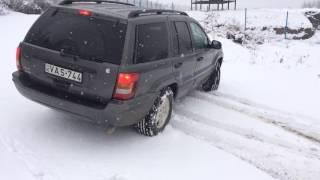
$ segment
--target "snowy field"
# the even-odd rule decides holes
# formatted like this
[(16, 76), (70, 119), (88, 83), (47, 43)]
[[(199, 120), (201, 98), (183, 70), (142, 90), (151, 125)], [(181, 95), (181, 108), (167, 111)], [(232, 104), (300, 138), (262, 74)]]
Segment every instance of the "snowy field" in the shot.
[[(206, 31), (216, 37), (222, 37), (235, 40), (233, 41), (243, 45), (254, 50), (258, 44), (259, 45), (266, 43), (280, 42), (283, 46), (283, 41), (285, 38), (286, 17), (288, 11), (288, 32), (286, 36), (287, 39), (292, 40), (303, 39), (303, 40), (311, 38), (314, 35), (315, 31), (312, 24), (305, 15), (306, 12), (315, 12), (315, 14), (320, 13), (320, 9), (249, 9), (247, 13), (247, 17), (245, 22), (245, 10), (229, 11), (194, 12), (190, 12), (190, 15), (201, 21)], [(266, 61), (270, 61), (271, 58)]]
[[(109, 134), (101, 127), (78, 121), (74, 118), (63, 115), (27, 100), (17, 93), (11, 80), (11, 74), (15, 69), (15, 49), (37, 17), (13, 13), (0, 17), (0, 39), (4, 42), (0, 47), (0, 92), (0, 115), (0, 179), (27, 180), (67, 180), (71, 179), (116, 180), (151, 180), (174, 179), (193, 180), (197, 179), (250, 180), (278, 179), (287, 180), (320, 180), (320, 64), (319, 58), (320, 42), (320, 31), (311, 39), (303, 41), (274, 41), (249, 49), (221, 37), (217, 37), (223, 44), (225, 55), (225, 62), (222, 68), (221, 87), (218, 92), (211, 93), (195, 92), (175, 104), (174, 116), (169, 126), (163, 134), (154, 138), (142, 137), (129, 128), (118, 129), (115, 133)], [(208, 14), (199, 12), (190, 14), (201, 22)], [(306, 20), (302, 18), (297, 24), (306, 24)]]
[[(302, 13), (306, 10), (296, 9), (248, 9), (247, 14), (247, 28), (252, 28), (275, 27), (284, 27), (286, 23), (286, 14), (288, 10), (289, 16), (288, 27), (293, 29), (302, 27), (304, 28), (308, 28), (312, 27), (311, 23), (308, 20)], [(231, 10), (232, 11), (213, 11), (214, 14), (216, 14), (215, 23), (220, 24), (229, 24), (238, 25), (244, 28), (245, 22), (245, 10), (239, 10), (235, 11)], [(191, 12), (191, 15), (200, 18), (205, 18), (208, 13), (200, 12)]]

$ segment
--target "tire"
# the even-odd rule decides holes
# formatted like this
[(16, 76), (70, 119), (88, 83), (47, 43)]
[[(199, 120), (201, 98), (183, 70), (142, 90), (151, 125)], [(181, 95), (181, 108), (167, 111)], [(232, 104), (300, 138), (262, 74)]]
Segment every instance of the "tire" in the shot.
[(135, 127), (140, 134), (147, 136), (152, 137), (157, 135), (164, 130), (166, 126), (169, 122), (171, 118), (173, 102), (173, 93), (170, 87), (163, 89), (160, 93), (151, 109), (144, 119), (138, 123)]
[(213, 71), (210, 75), (208, 79), (202, 86), (202, 90), (206, 92), (214, 91), (218, 90), (220, 82), (221, 72), (221, 65), (222, 64), (218, 63)]

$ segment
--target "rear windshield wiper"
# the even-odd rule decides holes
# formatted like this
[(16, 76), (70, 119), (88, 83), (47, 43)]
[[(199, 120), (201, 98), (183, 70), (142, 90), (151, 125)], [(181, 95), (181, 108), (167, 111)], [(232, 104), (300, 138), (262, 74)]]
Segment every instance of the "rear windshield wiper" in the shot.
[(61, 49), (60, 52), (60, 56), (64, 57), (68, 57), (73, 59), (74, 61), (78, 60), (78, 56), (70, 54), (65, 52), (65, 49)]

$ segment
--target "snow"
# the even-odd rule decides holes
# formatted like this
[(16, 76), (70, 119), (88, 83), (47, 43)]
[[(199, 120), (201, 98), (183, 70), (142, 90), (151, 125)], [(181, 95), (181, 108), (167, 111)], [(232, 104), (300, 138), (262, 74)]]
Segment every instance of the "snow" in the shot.
[[(221, 179), (235, 179), (238, 175), (246, 179), (253, 179), (260, 176), (262, 180), (271, 178), (247, 164), (236, 159), (232, 156), (196, 139), (185, 135), (169, 127), (166, 134), (151, 139), (140, 136), (128, 129), (117, 130), (114, 135), (108, 135), (103, 129), (71, 119), (65, 116), (58, 115), (44, 108), (40, 112), (38, 106), (37, 117), (25, 119), (15, 117), (24, 128), (19, 128), (10, 132), (2, 130), (4, 134), (10, 134), (11, 138), (6, 141), (1, 141), (5, 146), (16, 149), (12, 152), (7, 152), (9, 148), (3, 152), (12, 158), (18, 157), (21, 162), (17, 161), (13, 166), (16, 166), (21, 164), (27, 166), (17, 169), (17, 170), (31, 174), (35, 180), (39, 175), (46, 179), (158, 179), (192, 179), (214, 177)], [(15, 174), (9, 171), (8, 179), (18, 179)], [(229, 174), (230, 168), (235, 169), (237, 173)], [(27, 113), (20, 113), (23, 117)], [(5, 166), (2, 161), (0, 167)], [(30, 122), (34, 125), (30, 127)]]
[[(313, 38), (303, 41), (286, 41), (269, 43), (259, 46), (255, 49), (248, 49), (224, 39), (219, 39), (224, 43), (225, 61), (225, 73), (222, 80), (221, 92), (254, 101), (257, 103), (264, 104), (274, 108), (293, 113), (307, 115), (315, 119), (319, 119), (320, 115), (318, 109), (320, 102), (317, 95), (320, 89), (320, 82), (318, 77), (320, 64), (318, 51), (320, 46), (320, 36), (318, 32)], [(241, 74), (241, 78), (234, 76), (234, 72)], [(237, 94), (231, 92), (237, 87)], [(266, 88), (256, 88), (257, 87), (268, 87)], [(255, 88), (252, 88), (253, 84)]]
[[(282, 1), (276, 0), (261, 0), (257, 1), (247, 0), (240, 0), (242, 1), (237, 1), (237, 4), (238, 8), (282, 8), (300, 8), (306, 0), (280, 0)], [(160, 2), (165, 3), (173, 3), (190, 8), (190, 1), (188, 0), (163, 0)], [(232, 9), (234, 6), (233, 2), (230, 6)], [(152, 1), (156, 2), (159, 0), (153, 0)], [(212, 5), (215, 9), (217, 7), (213, 5)], [(204, 8), (206, 7), (204, 6), (203, 6)]]
[[(184, 112), (178, 125), (184, 124), (186, 131), (196, 136), (201, 137), (221, 148), (252, 163), (273, 175), (282, 179), (319, 179), (320, 175), (319, 167), (320, 117), (319, 109), (320, 105), (320, 87), (319, 70), (320, 64), (319, 60), (320, 38), (318, 30), (313, 38), (302, 41), (286, 40), (279, 38), (271, 39), (262, 45), (254, 45), (249, 48), (234, 43), (229, 40), (216, 36), (215, 32), (211, 32), (211, 36), (221, 41), (224, 47), (225, 61), (222, 70), (221, 86), (218, 92), (208, 94), (197, 92), (191, 95), (183, 104), (184, 109), (192, 108), (192, 112)], [(207, 17), (208, 13), (194, 12), (190, 15), (201, 21)], [(190, 127), (185, 124), (185, 116), (194, 120), (195, 125)], [(277, 19), (267, 20), (263, 24), (276, 24)], [(308, 27), (308, 23), (299, 22), (298, 17), (296, 24), (304, 24)], [(267, 16), (269, 12), (275, 10), (267, 10), (265, 14), (258, 17)], [(244, 136), (255, 140), (251, 141), (238, 136)], [(227, 23), (231, 24), (235, 21), (231, 18)], [(256, 28), (262, 25), (256, 22)], [(258, 14), (264, 13), (264, 9), (260, 11)], [(303, 11), (295, 11), (302, 15)], [(267, 40), (269, 37), (262, 35)], [(227, 17), (221, 17), (227, 21)]]
[[(282, 40), (267, 42), (254, 48), (247, 48), (211, 33), (211, 36), (221, 41), (223, 45), (225, 56), (222, 72), (221, 86), (219, 91), (210, 93), (195, 91), (175, 105), (172, 121), (165, 132), (154, 138), (141, 137), (130, 128), (122, 128), (109, 135), (103, 127), (79, 121), (74, 117), (61, 114), (25, 99), (15, 89), (11, 79), (11, 74), (15, 69), (15, 49), (38, 16), (11, 13), (5, 16), (0, 16), (0, 24), (5, 24), (0, 30), (0, 39), (4, 42), (0, 49), (0, 92), (0, 111), (1, 115), (0, 126), (0, 179), (27, 180), (42, 179), (46, 180), (69, 179), (125, 180), (146, 179), (191, 179), (237, 179), (242, 180), (297, 179), (320, 180), (320, 114), (318, 110), (320, 106), (319, 50), (320, 46), (319, 32), (311, 39), (302, 41)], [(194, 17), (202, 22), (207, 17), (207, 13), (188, 12)], [(296, 24), (308, 25), (302, 17)]]
[[(247, 14), (247, 28), (252, 28), (275, 27), (284, 27), (286, 24), (286, 13), (289, 12), (288, 23), (288, 27), (293, 29), (302, 27), (307, 28), (311, 28), (312, 26), (310, 22), (305, 17), (303, 13), (304, 11), (300, 9), (263, 9), (248, 9)], [(235, 24), (244, 27), (245, 23), (245, 10), (233, 10), (229, 11), (214, 11), (208, 13), (213, 13), (217, 15), (215, 20), (217, 24), (222, 24), (226, 25), (231, 24)], [(199, 12), (191, 12), (192, 16), (198, 17), (200, 16), (204, 16), (206, 13), (198, 11)]]
[(259, 44), (263, 44), (269, 42), (274, 42), (272, 43), (280, 42), (280, 45), (286, 45), (283, 42), (286, 23), (286, 14), (289, 13), (287, 39), (291, 40), (294, 39), (305, 39), (313, 35), (312, 25), (304, 14), (308, 10), (300, 9), (249, 9), (247, 15), (247, 21), (245, 21), (245, 10), (229, 11), (220, 11), (202, 12), (198, 11), (188, 13), (193, 17), (201, 21), (207, 33), (209, 33), (215, 37), (222, 37), (232, 39), (241, 44), (253, 49)]
[(7, 8), (5, 8), (0, 2), (0, 16), (8, 14), (8, 12)]

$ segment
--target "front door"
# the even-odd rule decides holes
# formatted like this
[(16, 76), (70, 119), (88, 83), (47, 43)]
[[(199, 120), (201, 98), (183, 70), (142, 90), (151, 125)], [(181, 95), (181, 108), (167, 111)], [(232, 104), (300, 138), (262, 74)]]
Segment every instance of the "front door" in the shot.
[(213, 49), (211, 47), (210, 49), (209, 39), (204, 31), (199, 24), (198, 24), (194, 22), (190, 22), (190, 27), (193, 43), (195, 49), (196, 57), (196, 61), (195, 76), (198, 83), (199, 83), (208, 77), (210, 73), (211, 73), (213, 69), (214, 57)]

